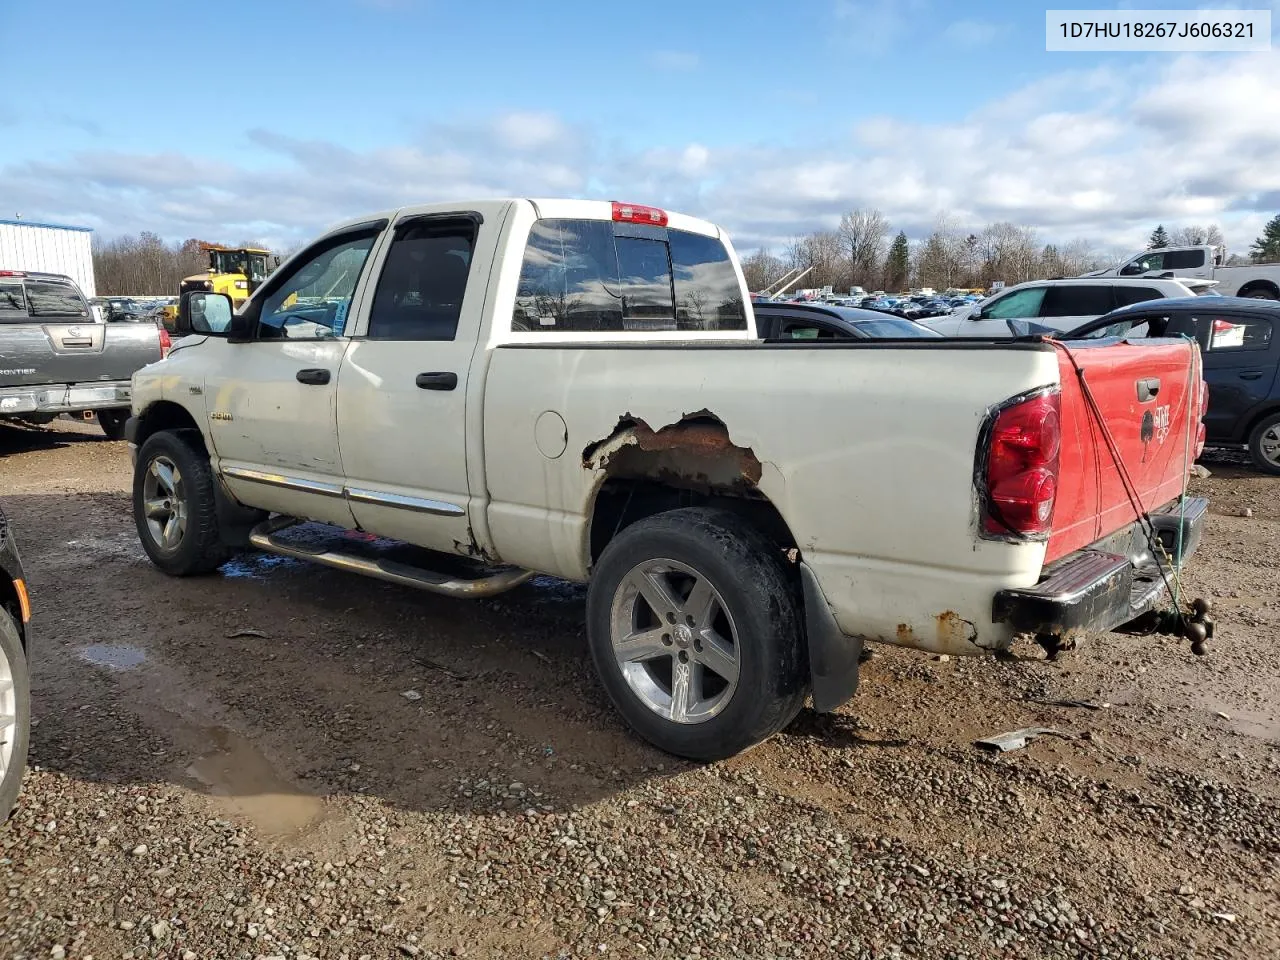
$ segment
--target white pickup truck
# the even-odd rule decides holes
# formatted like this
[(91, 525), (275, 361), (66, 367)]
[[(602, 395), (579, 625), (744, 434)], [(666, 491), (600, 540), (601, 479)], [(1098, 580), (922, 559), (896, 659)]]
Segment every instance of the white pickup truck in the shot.
[[(520, 199), (410, 207), (337, 226), (283, 264), (235, 314), (225, 296), (195, 291), (181, 298), (178, 340), (168, 358), (137, 373), (127, 434), (135, 460), (133, 507), (140, 540), (156, 566), (178, 577), (212, 571), (244, 546), (298, 557), (451, 596), (481, 598), (521, 585), (537, 573), (590, 583), (586, 612), (589, 646), (608, 695), (635, 730), (665, 750), (691, 758), (724, 758), (787, 725), (811, 691), (816, 709), (831, 711), (854, 693), (865, 638), (955, 655), (999, 651), (1024, 632), (1053, 647), (1094, 629), (1169, 629), (1153, 536), (1179, 561), (1197, 545), (1206, 503), (1183, 498), (1188, 452), (1198, 452), (1205, 395), (1194, 347), (1177, 341), (1093, 342), (1071, 355), (1049, 341), (759, 341), (738, 259), (717, 226), (656, 208), (596, 201)], [(1098, 427), (1109, 424), (1149, 523), (1139, 524)], [(1096, 415), (1073, 370), (1087, 369)]]
[(1143, 251), (1131, 257), (1114, 267), (1083, 275), (1087, 277), (1157, 277), (1196, 278), (1216, 281), (1215, 292), (1222, 295), (1276, 300), (1280, 300), (1280, 263), (1246, 264), (1224, 267), (1220, 248), (1201, 244), (1201, 246), (1169, 247)]

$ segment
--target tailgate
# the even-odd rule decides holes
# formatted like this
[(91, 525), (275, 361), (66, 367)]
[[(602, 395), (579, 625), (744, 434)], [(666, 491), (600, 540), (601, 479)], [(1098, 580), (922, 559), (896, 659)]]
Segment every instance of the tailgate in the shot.
[(1071, 358), (1081, 369), (1142, 506), (1148, 512), (1180, 496), (1187, 471), (1196, 455), (1204, 387), (1198, 346), (1180, 339), (1091, 344), (1084, 340), (1067, 344), (1060, 350), (1062, 442), (1058, 490), (1046, 558), (1046, 563), (1086, 546), (1134, 522), (1136, 513), (1096, 416), (1092, 413)]
[(79, 322), (0, 322), (0, 387), (129, 380), (135, 370), (161, 358), (158, 328), (152, 323), (105, 324), (83, 321)]

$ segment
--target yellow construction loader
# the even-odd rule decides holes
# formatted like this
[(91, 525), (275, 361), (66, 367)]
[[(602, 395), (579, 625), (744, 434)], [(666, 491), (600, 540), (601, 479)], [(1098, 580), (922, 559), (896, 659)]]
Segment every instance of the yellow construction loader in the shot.
[[(280, 261), (266, 249), (242, 247), (235, 248), (202, 242), (201, 246), (208, 256), (208, 272), (187, 277), (181, 281), (179, 295), (191, 291), (213, 292), (226, 294), (232, 299), (234, 308), (238, 308), (261, 283)], [(177, 305), (164, 308), (165, 325), (171, 327), (177, 315)]]

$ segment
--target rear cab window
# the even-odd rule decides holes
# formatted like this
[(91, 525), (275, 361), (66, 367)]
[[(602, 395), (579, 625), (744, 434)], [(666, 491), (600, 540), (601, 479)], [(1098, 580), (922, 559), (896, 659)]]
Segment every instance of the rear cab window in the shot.
[(737, 271), (721, 239), (673, 227), (589, 219), (550, 218), (534, 221), (524, 252), (511, 326), (513, 332), (631, 334), (671, 332), (745, 332), (748, 328), (747, 306)]
[(83, 320), (92, 318), (89, 306), (74, 286), (65, 282), (28, 277), (24, 279), (6, 278), (0, 281), (0, 322), (17, 322), (48, 319)]

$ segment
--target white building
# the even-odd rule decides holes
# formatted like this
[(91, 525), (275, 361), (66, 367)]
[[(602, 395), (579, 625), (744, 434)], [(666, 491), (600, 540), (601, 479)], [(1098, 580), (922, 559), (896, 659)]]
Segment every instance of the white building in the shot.
[(86, 297), (96, 296), (91, 249), (91, 228), (37, 222), (33, 221), (0, 219), (0, 270), (27, 270), (62, 274), (72, 277)]

